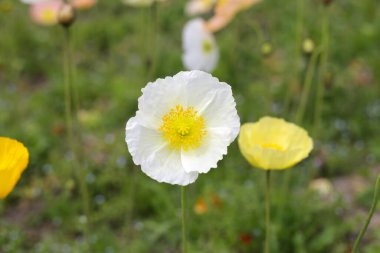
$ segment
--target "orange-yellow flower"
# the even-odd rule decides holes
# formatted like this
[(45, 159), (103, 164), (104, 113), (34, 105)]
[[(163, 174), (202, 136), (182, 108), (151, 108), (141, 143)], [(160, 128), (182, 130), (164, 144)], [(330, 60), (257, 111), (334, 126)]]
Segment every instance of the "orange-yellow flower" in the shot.
[(19, 179), (22, 173), (28, 165), (29, 157), (28, 151), (23, 144), (15, 140), (8, 138), (4, 137), (0, 137), (0, 199), (4, 199), (12, 191)]
[(206, 29), (210, 32), (214, 32), (218, 31), (224, 27), (234, 18), (237, 13), (250, 7), (255, 4), (259, 3), (262, 0), (218, 0), (215, 9), (215, 14), (211, 19), (207, 21), (205, 25)]
[(290, 168), (307, 157), (313, 148), (313, 142), (306, 131), (294, 124), (284, 121), (286, 120), (270, 117), (264, 117), (255, 123), (247, 123), (242, 126), (241, 129), (238, 141), (240, 150), (243, 155), (248, 161), (253, 166), (261, 169), (268, 170), (276, 169), (277, 170)]
[(194, 208), (194, 212), (199, 215), (205, 214), (208, 210), (208, 207), (206, 202), (203, 197), (199, 198), (198, 199), (195, 204)]

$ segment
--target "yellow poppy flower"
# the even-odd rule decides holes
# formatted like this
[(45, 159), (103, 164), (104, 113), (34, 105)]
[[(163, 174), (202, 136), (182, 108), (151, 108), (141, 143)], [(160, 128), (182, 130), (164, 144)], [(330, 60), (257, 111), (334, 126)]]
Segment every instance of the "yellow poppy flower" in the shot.
[(0, 199), (4, 199), (13, 189), (18, 181), (22, 173), (27, 166), (29, 159), (29, 155), (28, 151), (23, 144), (15, 140), (4, 137), (0, 137)]
[(284, 121), (286, 120), (270, 117), (263, 117), (256, 123), (247, 123), (242, 126), (241, 129), (238, 141), (241, 152), (251, 165), (261, 169), (268, 170), (277, 169), (277, 170), (290, 168), (291, 167), (307, 157), (313, 148), (313, 142), (306, 131), (294, 124)]

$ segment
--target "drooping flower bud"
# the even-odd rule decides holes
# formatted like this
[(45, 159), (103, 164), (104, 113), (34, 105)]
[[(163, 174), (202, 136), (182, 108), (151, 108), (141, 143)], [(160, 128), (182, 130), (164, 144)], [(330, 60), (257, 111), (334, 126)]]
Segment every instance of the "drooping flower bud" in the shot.
[(261, 52), (263, 56), (268, 56), (273, 52), (273, 48), (271, 43), (267, 41), (268, 42), (264, 42), (261, 46)]
[(313, 52), (315, 48), (315, 46), (313, 40), (309, 38), (308, 38), (304, 40), (302, 46), (303, 52), (307, 55), (311, 55)]
[(75, 11), (72, 5), (68, 4), (64, 4), (59, 11), (58, 16), (58, 21), (62, 26), (66, 27), (70, 27), (73, 23), (75, 20)]

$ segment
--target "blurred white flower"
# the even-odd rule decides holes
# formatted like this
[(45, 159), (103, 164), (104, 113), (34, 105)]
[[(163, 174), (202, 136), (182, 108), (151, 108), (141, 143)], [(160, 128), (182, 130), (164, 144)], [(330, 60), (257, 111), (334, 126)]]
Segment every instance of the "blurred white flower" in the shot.
[(208, 72), (212, 72), (215, 68), (217, 64), (219, 57), (219, 51), (214, 38), (213, 34), (205, 30), (204, 22), (201, 18), (197, 18), (189, 21), (184, 27), (182, 36), (183, 52), (182, 60), (185, 67), (189, 70), (202, 70)]
[(168, 0), (122, 0), (123, 3), (131, 6), (138, 7), (144, 7), (152, 5), (155, 2), (164, 2)]
[(216, 0), (191, 0), (186, 4), (186, 8), (185, 10), (186, 14), (191, 16), (205, 13), (210, 12), (212, 8), (216, 2)]
[(212, 168), (217, 168), (217, 163), (227, 152), (227, 148), (239, 133), (240, 122), (236, 109), (236, 104), (233, 97), (231, 88), (228, 84), (221, 82), (207, 73), (200, 71), (188, 71), (179, 73), (172, 77), (167, 77), (148, 84), (142, 91), (142, 95), (138, 101), (138, 110), (135, 117), (129, 119), (126, 126), (126, 141), (134, 163), (141, 166), (142, 171), (150, 177), (160, 182), (165, 182), (170, 184), (187, 185), (194, 182), (197, 178), (199, 173), (206, 173)]
[(328, 179), (324, 178), (317, 178), (319, 179), (315, 179), (309, 183), (309, 189), (310, 189), (318, 193), (322, 196), (327, 196), (333, 193), (333, 186), (331, 182)]
[(49, 0), (22, 0), (20, 1), (26, 4), (36, 4), (41, 3)]

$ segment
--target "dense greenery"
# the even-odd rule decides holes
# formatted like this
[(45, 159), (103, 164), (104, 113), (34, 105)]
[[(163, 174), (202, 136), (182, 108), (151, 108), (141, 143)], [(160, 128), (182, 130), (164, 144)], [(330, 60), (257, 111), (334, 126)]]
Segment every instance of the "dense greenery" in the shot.
[[(78, 113), (82, 134), (77, 143), (83, 157), (80, 170), (84, 173), (90, 197), (90, 217), (83, 216), (83, 202), (72, 165), (65, 129), (63, 72), (62, 66), (63, 29), (58, 26), (46, 28), (35, 25), (29, 20), (27, 6), (12, 0), (0, 0), (0, 135), (18, 139), (28, 147), (31, 154), (30, 164), (17, 188), (0, 206), (0, 253), (34, 253), (86, 252), (84, 229), (89, 224), (88, 239), (92, 249), (87, 252), (172, 253), (180, 251), (180, 230), (179, 187), (153, 182), (133, 164), (125, 142), (125, 123), (136, 111), (141, 88), (148, 82), (183, 70), (181, 59), (181, 31), (188, 18), (184, 14), (184, 1), (173, 0), (145, 9), (130, 8), (115, 0), (100, 1), (95, 8), (80, 13), (72, 29), (76, 68), (75, 75), (80, 107)], [(321, 59), (317, 58), (316, 71), (302, 124), (315, 140), (315, 148), (310, 158), (292, 170), (275, 173), (273, 187), (274, 252), (289, 253), (349, 253), (371, 202), (374, 181), (380, 157), (380, 71), (380, 29), (380, 7), (378, 1), (335, 1), (327, 8), (318, 0), (304, 1), (303, 37), (312, 38), (318, 51), (322, 42), (322, 23), (327, 11), (330, 18), (330, 40), (327, 72), (322, 77), (318, 75)], [(260, 116), (273, 115), (295, 121), (303, 83), (311, 57), (301, 52), (296, 28), (297, 16), (296, 1), (271, 1), (267, 0), (238, 15), (227, 27), (215, 35), (222, 55), (218, 67), (213, 74), (233, 87), (241, 122), (256, 121)], [(195, 184), (190, 185), (188, 198), (190, 252), (225, 253), (262, 252), (264, 232), (264, 173), (251, 167), (241, 156), (237, 144), (229, 146), (229, 153), (217, 168), (199, 178)], [(321, 79), (325, 89), (321, 128), (315, 128), (314, 114), (317, 84)], [(366, 235), (362, 252), (380, 253), (379, 226), (373, 226)], [(333, 185), (333, 191), (322, 196), (309, 189), (309, 182), (318, 177), (327, 178)], [(270, 43), (274, 51), (269, 56), (262, 53), (263, 43)], [(200, 214), (192, 210), (197, 204), (207, 205), (207, 212)], [(284, 106), (287, 95), (290, 99), (290, 111)], [(373, 221), (380, 224), (378, 215)]]

